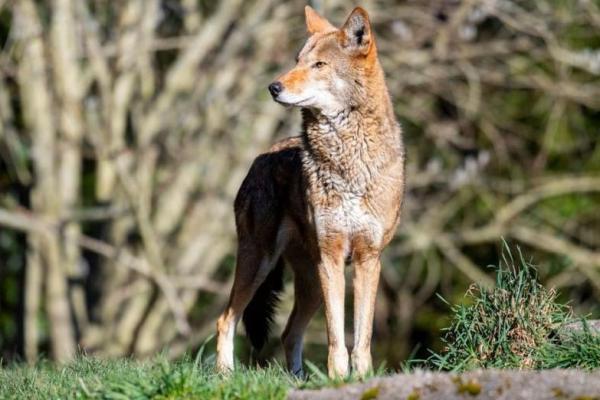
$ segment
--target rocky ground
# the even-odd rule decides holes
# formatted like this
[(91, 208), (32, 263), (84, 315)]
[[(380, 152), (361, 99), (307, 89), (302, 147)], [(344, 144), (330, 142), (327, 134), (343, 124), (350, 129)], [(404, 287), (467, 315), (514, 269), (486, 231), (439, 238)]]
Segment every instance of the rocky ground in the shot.
[[(600, 370), (593, 372), (586, 372), (579, 370), (560, 370), (528, 371), (482, 370), (459, 374), (425, 371), (419, 371), (409, 374), (400, 374), (379, 378), (375, 378), (363, 383), (345, 385), (341, 387), (316, 390), (293, 390), (289, 396), (289, 400), (351, 400), (397, 399), (408, 400), (440, 400), (469, 399), (478, 400), (493, 399), (518, 400), (600, 400)], [(586, 329), (580, 321), (565, 325), (562, 335), (566, 335)], [(590, 332), (600, 335), (600, 320), (590, 320), (585, 323)]]
[(290, 392), (289, 400), (331, 400), (342, 400), (351, 399), (362, 400), (385, 399), (419, 400), (488, 399), (523, 400), (600, 400), (600, 372), (589, 373), (577, 370), (515, 371), (482, 370), (459, 374), (419, 371), (409, 374), (402, 374), (381, 378), (375, 378), (363, 383), (346, 385), (341, 387), (316, 390), (297, 390)]

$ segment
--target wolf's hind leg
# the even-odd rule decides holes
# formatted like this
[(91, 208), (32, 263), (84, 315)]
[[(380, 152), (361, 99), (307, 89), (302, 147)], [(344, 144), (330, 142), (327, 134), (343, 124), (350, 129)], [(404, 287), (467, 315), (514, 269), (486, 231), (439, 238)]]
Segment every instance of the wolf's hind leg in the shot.
[(290, 257), (286, 257), (286, 261), (291, 265), (294, 271), (294, 292), (295, 299), (293, 309), (286, 326), (281, 337), (285, 352), (287, 367), (290, 372), (299, 377), (303, 377), (302, 357), (303, 347), (303, 337), (306, 328), (311, 319), (322, 303), (322, 298), (321, 289), (318, 283), (319, 278), (316, 268), (316, 264), (312, 263), (306, 255), (300, 257), (295, 254)]
[(240, 243), (238, 250), (234, 281), (229, 300), (228, 305), (217, 321), (217, 355), (216, 366), (218, 371), (226, 372), (234, 369), (234, 339), (236, 326), (245, 309), (253, 297), (257, 289), (262, 283), (274, 265), (264, 253), (250, 243)]

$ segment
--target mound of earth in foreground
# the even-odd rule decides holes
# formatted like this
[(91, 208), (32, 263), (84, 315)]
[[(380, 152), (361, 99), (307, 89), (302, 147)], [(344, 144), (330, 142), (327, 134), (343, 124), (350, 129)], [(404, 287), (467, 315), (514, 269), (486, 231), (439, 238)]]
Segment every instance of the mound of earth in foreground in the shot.
[(290, 400), (344, 400), (348, 399), (359, 400), (390, 399), (415, 400), (444, 400), (465, 399), (482, 400), (486, 399), (527, 400), (547, 399), (552, 400), (600, 400), (600, 372), (588, 372), (572, 370), (520, 371), (492, 370), (480, 370), (459, 374), (424, 371), (371, 379), (363, 383), (349, 384), (341, 387), (316, 390), (293, 390), (289, 395)]

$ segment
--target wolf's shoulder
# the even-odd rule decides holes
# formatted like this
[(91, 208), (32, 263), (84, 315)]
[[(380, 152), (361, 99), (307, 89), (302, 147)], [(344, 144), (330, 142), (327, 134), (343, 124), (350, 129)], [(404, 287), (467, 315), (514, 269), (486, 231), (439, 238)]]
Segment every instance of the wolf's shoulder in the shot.
[(298, 150), (302, 149), (303, 142), (301, 136), (295, 136), (291, 137), (285, 138), (274, 143), (270, 148), (267, 153), (274, 153), (279, 152), (285, 150)]

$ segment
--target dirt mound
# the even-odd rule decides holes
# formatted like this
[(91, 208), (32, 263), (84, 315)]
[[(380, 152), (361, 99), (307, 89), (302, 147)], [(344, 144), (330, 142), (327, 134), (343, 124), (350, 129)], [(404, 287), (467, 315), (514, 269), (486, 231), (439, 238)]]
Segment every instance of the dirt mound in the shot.
[(481, 370), (460, 374), (455, 374), (424, 371), (417, 371), (411, 374), (402, 374), (381, 378), (375, 378), (361, 384), (350, 384), (342, 387), (317, 390), (294, 390), (289, 395), (290, 400), (319, 399), (345, 400), (350, 399), (362, 400), (385, 399), (420, 400), (486, 399), (527, 400), (547, 399), (558, 400), (600, 400), (600, 372), (586, 372), (578, 370), (514, 371)]

